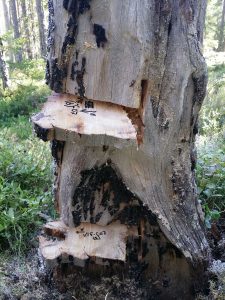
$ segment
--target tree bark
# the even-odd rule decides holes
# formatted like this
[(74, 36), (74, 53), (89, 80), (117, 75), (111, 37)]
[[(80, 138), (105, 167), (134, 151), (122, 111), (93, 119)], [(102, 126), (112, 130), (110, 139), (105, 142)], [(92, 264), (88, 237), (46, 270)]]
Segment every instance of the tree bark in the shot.
[[(16, 1), (14, 0), (10, 0), (10, 8), (12, 19), (13, 28), (14, 34), (14, 38), (19, 40), (20, 36), (19, 24), (17, 12)], [(22, 50), (20, 49), (18, 49), (15, 55), (16, 61), (17, 63), (22, 62)]]
[(44, 23), (44, 13), (43, 9), (42, 2), (41, 0), (36, 0), (36, 10), (38, 18), (39, 35), (40, 43), (40, 48), (42, 57), (46, 57), (47, 49), (46, 43), (46, 39)]
[(6, 64), (4, 58), (3, 44), (1, 38), (0, 40), (0, 72), (2, 81), (3, 89), (6, 90), (4, 89), (8, 88), (8, 80)]
[(21, 1), (21, 6), (23, 22), (23, 26), (25, 34), (26, 41), (25, 45), (28, 59), (32, 59), (33, 58), (32, 54), (30, 38), (31, 34), (30, 34), (28, 18), (27, 13), (26, 1), (24, 0)]
[[(66, 254), (74, 257), (76, 264), (94, 257), (101, 264), (105, 263), (100, 259), (123, 261), (123, 273), (135, 262), (139, 266), (138, 270), (143, 276), (143, 263), (145, 267), (145, 277), (161, 282), (160, 294), (154, 299), (163, 299), (167, 296), (171, 299), (194, 299), (192, 287), (197, 283), (204, 270), (204, 264), (210, 262), (210, 253), (202, 222), (202, 211), (197, 199), (195, 179), (195, 167), (196, 159), (194, 143), (198, 125), (198, 114), (205, 95), (207, 80), (206, 65), (201, 52), (201, 47), (206, 5), (205, 1), (157, 1), (153, 0), (115, 1), (63, 1), (49, 1), (49, 28), (48, 45), (49, 51), (46, 74), (46, 81), (54, 92), (40, 113), (33, 118), (37, 135), (44, 140), (52, 140), (52, 152), (56, 162), (55, 197), (60, 216), (60, 223), (51, 224), (44, 229), (48, 235), (61, 237), (58, 243), (41, 238), (40, 245), (42, 252), (46, 259), (51, 260)], [(125, 256), (113, 256), (104, 245), (99, 251), (95, 241), (103, 230), (106, 234), (100, 237), (114, 249), (115, 245), (110, 239), (109, 225), (117, 227), (116, 223), (127, 227), (124, 238), (119, 237), (120, 230), (113, 232), (117, 237), (118, 249), (126, 249)], [(78, 239), (77, 234), (84, 243), (74, 250), (74, 240)], [(163, 288), (163, 273), (169, 278), (168, 288)], [(103, 227), (100, 231), (93, 226), (90, 234), (90, 223)], [(154, 286), (150, 285), (152, 294), (155, 290)]]
[(225, 1), (223, 1), (223, 7), (222, 11), (221, 20), (219, 28), (218, 42), (218, 46), (217, 51), (224, 51), (225, 49), (224, 31), (225, 29)]

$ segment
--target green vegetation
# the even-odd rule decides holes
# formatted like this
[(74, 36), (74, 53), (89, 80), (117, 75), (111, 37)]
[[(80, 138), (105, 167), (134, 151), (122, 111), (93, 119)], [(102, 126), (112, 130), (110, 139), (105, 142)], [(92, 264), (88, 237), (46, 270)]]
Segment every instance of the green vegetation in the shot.
[(225, 212), (225, 149), (225, 145), (224, 141), (215, 136), (210, 140), (204, 136), (200, 138), (199, 145), (199, 154), (197, 168), (197, 178), (199, 194), (199, 198), (202, 204), (203, 208), (205, 212), (205, 223), (208, 228), (212, 227), (211, 226), (211, 222), (217, 220), (221, 214)]
[(13, 67), (12, 78), (16, 77), (20, 84), (13, 84), (11, 89), (4, 91), (0, 97), (0, 117), (1, 121), (0, 130), (0, 231), (0, 247), (4, 249), (10, 248), (14, 252), (18, 253), (25, 250), (27, 246), (31, 245), (32, 238), (42, 221), (39, 215), (41, 211), (49, 215), (54, 214), (51, 191), (51, 162), (49, 146), (35, 137), (32, 133), (32, 126), (29, 120), (31, 114), (40, 109), (40, 105), (44, 100), (49, 92), (47, 87), (39, 80), (43, 78), (44, 65), (42, 61), (25, 61), (24, 63)]
[[(206, 47), (205, 54), (208, 66), (209, 79), (208, 84), (207, 95), (200, 113), (200, 136), (197, 143), (198, 150), (197, 181), (199, 196), (205, 215), (205, 223), (208, 228), (210, 228), (212, 222), (217, 220), (225, 211), (225, 104), (225, 57), (224, 52), (216, 52), (209, 48)], [(211, 40), (211, 36), (206, 36), (206, 45)]]

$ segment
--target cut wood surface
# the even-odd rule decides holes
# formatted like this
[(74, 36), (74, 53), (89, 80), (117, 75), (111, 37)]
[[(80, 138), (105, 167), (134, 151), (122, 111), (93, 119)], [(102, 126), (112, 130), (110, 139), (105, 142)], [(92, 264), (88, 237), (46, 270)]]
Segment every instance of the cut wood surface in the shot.
[(62, 221), (57, 221), (46, 224), (45, 228), (46, 234), (59, 238), (50, 240), (40, 235), (40, 247), (42, 254), (46, 259), (51, 260), (55, 259), (61, 255), (70, 255), (77, 259), (84, 260), (88, 259), (90, 257), (94, 257), (106, 259), (125, 261), (126, 255), (126, 241), (128, 234), (128, 226), (117, 223), (114, 223), (107, 226), (101, 226), (89, 223), (81, 223), (77, 228), (67, 227)]
[(61, 140), (66, 140), (70, 139), (70, 135), (74, 133), (81, 135), (106, 135), (121, 139), (129, 139), (136, 140), (136, 130), (123, 107), (118, 105), (103, 102), (86, 100), (81, 100), (75, 96), (67, 94), (59, 94), (53, 93), (48, 99), (41, 112), (34, 116), (32, 118), (33, 123), (44, 130), (48, 130), (48, 135), (47, 139), (51, 140), (55, 138)]

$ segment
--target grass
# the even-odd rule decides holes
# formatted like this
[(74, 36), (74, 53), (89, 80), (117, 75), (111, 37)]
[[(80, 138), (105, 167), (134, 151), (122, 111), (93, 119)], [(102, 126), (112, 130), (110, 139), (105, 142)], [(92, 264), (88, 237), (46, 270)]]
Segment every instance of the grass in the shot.
[[(29, 72), (34, 75), (29, 82), (24, 74), (25, 81), (18, 86), (14, 86), (2, 94), (0, 100), (0, 117), (1, 121), (0, 130), (0, 229), (0, 249), (8, 249), (13, 252), (20, 253), (27, 250), (34, 235), (42, 223), (42, 221), (39, 216), (39, 212), (44, 212), (50, 215), (54, 215), (54, 210), (51, 191), (51, 158), (49, 145), (41, 141), (34, 136), (32, 132), (32, 126), (29, 120), (31, 114), (40, 109), (41, 104), (45, 99), (50, 90), (44, 85), (40, 85), (39, 81), (35, 81), (39, 76), (36, 72), (36, 65), (33, 63), (29, 65)], [(20, 66), (19, 72), (23, 72), (23, 67)], [(24, 70), (27, 71), (27, 65), (25, 64)], [(35, 78), (34, 74), (38, 75)]]

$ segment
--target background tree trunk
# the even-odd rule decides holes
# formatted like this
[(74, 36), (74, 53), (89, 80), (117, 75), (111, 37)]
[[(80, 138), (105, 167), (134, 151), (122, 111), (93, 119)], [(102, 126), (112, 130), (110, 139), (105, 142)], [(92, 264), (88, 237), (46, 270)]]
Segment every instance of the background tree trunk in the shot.
[[(60, 216), (60, 221), (46, 225), (45, 231), (48, 235), (60, 238), (58, 242), (50, 241), (44, 237), (40, 237), (40, 246), (45, 259), (53, 260), (59, 257), (72, 256), (75, 265), (84, 265), (87, 272), (92, 262), (100, 264), (110, 261), (111, 271), (117, 266), (117, 260), (122, 261), (120, 272), (127, 275), (130, 267), (135, 265), (137, 277), (153, 282), (160, 281), (159, 295), (153, 285), (149, 284), (149, 295), (145, 298), (162, 299), (193, 299), (197, 286), (202, 286), (204, 267), (210, 260), (209, 247), (203, 230), (201, 206), (198, 205), (194, 171), (196, 159), (194, 144), (198, 126), (198, 113), (205, 95), (207, 80), (206, 66), (201, 51), (202, 37), (206, 5), (205, 1), (172, 1), (138, 0), (132, 1), (108, 0), (102, 5), (101, 1), (49, 1), (49, 54), (47, 63), (46, 80), (54, 92), (41, 112), (33, 118), (38, 136), (44, 140), (52, 140), (52, 152), (56, 162), (55, 197)], [(164, 288), (164, 275), (167, 279), (168, 285)]]
[(4, 89), (8, 88), (8, 80), (6, 64), (4, 59), (3, 44), (0, 38), (0, 72), (2, 81), (3, 89), (6, 90)]
[(44, 23), (44, 13), (42, 5), (42, 1), (40, 0), (36, 0), (36, 10), (38, 18), (39, 34), (40, 44), (40, 48), (42, 57), (46, 57), (47, 51), (46, 43), (46, 39)]
[[(20, 38), (19, 24), (18, 19), (17, 11), (16, 2), (15, 0), (10, 0), (10, 10), (12, 18), (13, 28), (14, 34), (14, 38), (16, 39)], [(19, 49), (16, 54), (15, 56), (16, 60), (16, 62), (21, 62), (22, 60), (22, 51), (23, 50)]]
[(3, 0), (2, 0), (4, 13), (4, 18), (6, 31), (9, 31), (11, 28), (10, 19), (9, 14), (7, 1)]
[(30, 36), (31, 36), (29, 28), (29, 25), (27, 13), (26, 1), (24, 0), (21, 1), (21, 6), (23, 18), (23, 26), (25, 34), (26, 41), (25, 46), (26, 46), (26, 50), (28, 58), (28, 59), (32, 59), (33, 58), (31, 48)]
[[(7, 33), (10, 30), (12, 30), (12, 26), (10, 18), (9, 10), (8, 3), (9, 5), (8, 1), (2, 0), (3, 6), (4, 15), (5, 29)], [(13, 54), (11, 50), (9, 50), (8, 53), (10, 61), (13, 61), (14, 59), (14, 58)]]
[(35, 22), (35, 18), (34, 5), (33, 1), (29, 1), (28, 4), (28, 16), (31, 29), (31, 34), (32, 56), (37, 58), (38, 57), (38, 53), (34, 50), (38, 47), (37, 35), (36, 37)]
[(224, 51), (225, 49), (224, 31), (225, 29), (225, 1), (223, 1), (223, 7), (222, 11), (221, 20), (219, 28), (218, 42), (218, 46), (217, 51)]

